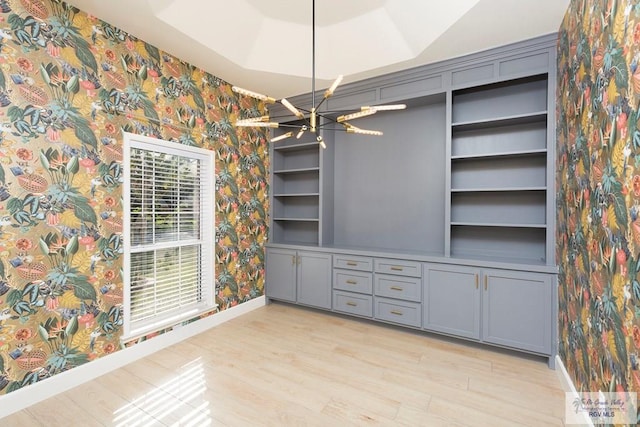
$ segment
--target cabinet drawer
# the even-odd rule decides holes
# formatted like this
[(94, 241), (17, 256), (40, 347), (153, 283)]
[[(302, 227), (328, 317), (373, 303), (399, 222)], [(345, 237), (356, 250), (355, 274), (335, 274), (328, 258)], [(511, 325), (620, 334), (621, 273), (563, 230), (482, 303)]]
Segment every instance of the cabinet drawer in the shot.
[(391, 275), (375, 274), (375, 295), (380, 296), (419, 302), (421, 301), (422, 287), (422, 282), (420, 278), (414, 277), (395, 276)]
[(375, 259), (375, 272), (388, 274), (409, 276), (418, 277), (422, 277), (422, 270), (420, 262), (390, 259)]
[(372, 305), (372, 297), (365, 295), (346, 292), (334, 291), (333, 294), (333, 307), (335, 311), (342, 312), (359, 316), (372, 317), (373, 308)]
[(366, 257), (355, 256), (341, 255), (334, 255), (333, 263), (334, 267), (339, 268), (355, 270), (366, 271), (372, 272), (373, 268), (373, 262), (372, 258)]
[(375, 318), (386, 321), (414, 327), (421, 327), (421, 306), (419, 303), (405, 302), (382, 298), (375, 298)]
[(333, 274), (333, 288), (343, 290), (368, 294), (372, 294), (372, 273), (362, 272), (358, 272), (347, 270), (334, 269)]

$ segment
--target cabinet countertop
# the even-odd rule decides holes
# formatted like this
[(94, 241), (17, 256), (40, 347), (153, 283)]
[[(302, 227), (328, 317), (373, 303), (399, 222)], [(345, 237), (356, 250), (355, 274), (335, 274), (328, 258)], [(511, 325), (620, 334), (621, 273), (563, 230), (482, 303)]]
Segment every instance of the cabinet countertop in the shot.
[(267, 243), (265, 248), (302, 250), (350, 255), (377, 257), (380, 258), (391, 258), (423, 262), (432, 263), (458, 265), (486, 268), (495, 268), (511, 270), (555, 274), (559, 273), (556, 265), (548, 265), (543, 263), (537, 264), (521, 261), (517, 258), (502, 259), (491, 256), (484, 259), (479, 257), (445, 256), (441, 253), (433, 252), (411, 251), (389, 248), (370, 248), (349, 246), (333, 245), (318, 245), (290, 242), (292, 243)]

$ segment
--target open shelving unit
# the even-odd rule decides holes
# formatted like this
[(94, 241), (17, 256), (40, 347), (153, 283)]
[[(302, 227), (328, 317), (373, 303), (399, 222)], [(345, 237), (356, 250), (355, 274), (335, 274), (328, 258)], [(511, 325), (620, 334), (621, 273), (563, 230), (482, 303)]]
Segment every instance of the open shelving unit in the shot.
[[(300, 139), (291, 138), (272, 144), (272, 180), (271, 195), (272, 217), (271, 239), (275, 242), (311, 245), (318, 245), (322, 243), (322, 225), (323, 199), (322, 192), (327, 168), (322, 159), (322, 149), (313, 135), (306, 132)], [(278, 129), (274, 132), (274, 136), (287, 131)]]
[(317, 142), (305, 139), (292, 139), (285, 142), (275, 143), (273, 147), (272, 168), (272, 206), (273, 224), (272, 233), (275, 241), (317, 244), (319, 223), (320, 167), (319, 147)]
[(497, 259), (517, 258), (533, 264), (544, 264), (546, 260), (546, 241), (549, 210), (547, 202), (548, 181), (547, 113), (548, 81), (545, 74), (455, 91), (452, 97), (450, 203), (450, 256), (455, 257), (482, 257), (491, 256)]

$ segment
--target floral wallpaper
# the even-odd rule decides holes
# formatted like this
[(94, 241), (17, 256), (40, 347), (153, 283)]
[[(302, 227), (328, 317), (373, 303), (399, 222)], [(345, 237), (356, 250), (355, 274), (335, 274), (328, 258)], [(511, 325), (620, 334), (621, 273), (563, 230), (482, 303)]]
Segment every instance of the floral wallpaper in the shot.
[(557, 136), (557, 261), (559, 265), (559, 307), (560, 355), (577, 389), (584, 391), (621, 391), (640, 392), (640, 24), (640, 5), (634, 1), (572, 0), (560, 30), (558, 43)]
[(122, 290), (123, 214), (121, 188), (123, 176), (122, 130), (215, 150), (216, 154), (216, 298), (220, 311), (262, 295), (264, 280), (264, 243), (266, 239), (268, 203), (268, 147), (264, 132), (231, 126), (238, 116), (261, 115), (263, 106), (254, 100), (234, 95), (229, 84), (63, 2), (55, 0), (0, 0), (0, 394), (8, 393), (119, 350), (122, 325)]

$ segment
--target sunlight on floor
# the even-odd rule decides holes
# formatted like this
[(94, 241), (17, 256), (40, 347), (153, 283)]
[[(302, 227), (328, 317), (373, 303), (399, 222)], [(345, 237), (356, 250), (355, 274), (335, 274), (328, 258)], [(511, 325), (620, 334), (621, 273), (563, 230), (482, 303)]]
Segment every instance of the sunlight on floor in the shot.
[(120, 408), (114, 412), (113, 425), (117, 427), (128, 426), (140, 426), (147, 425), (155, 420), (169, 425), (192, 426), (207, 426), (212, 425), (211, 414), (208, 401), (203, 396), (206, 389), (206, 378), (202, 363), (199, 358), (182, 367), (183, 371), (168, 381), (159, 385)]

